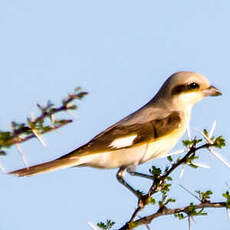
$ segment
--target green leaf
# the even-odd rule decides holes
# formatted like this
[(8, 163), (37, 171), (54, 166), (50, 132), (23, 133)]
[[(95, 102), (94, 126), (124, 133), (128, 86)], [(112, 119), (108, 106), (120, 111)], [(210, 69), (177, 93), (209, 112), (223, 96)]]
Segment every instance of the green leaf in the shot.
[(189, 140), (183, 140), (182, 142), (184, 146), (188, 147), (192, 145), (193, 143), (193, 141)]
[(196, 169), (199, 167), (191, 163), (189, 163), (188, 166), (189, 166)]
[(207, 213), (203, 212), (205, 210), (203, 208), (198, 211), (197, 210), (193, 203), (190, 203), (190, 205), (185, 212), (186, 212), (188, 216), (198, 216), (207, 215)]
[(167, 158), (169, 162), (173, 162), (172, 156), (168, 156)]
[(9, 141), (11, 138), (11, 133), (9, 132), (0, 131), (0, 146), (3, 147), (10, 147), (12, 145)]
[(198, 139), (194, 138), (193, 140), (183, 140), (182, 142), (184, 146), (188, 147), (192, 146), (196, 146), (198, 143), (202, 142), (202, 139)]
[(175, 203), (176, 201), (176, 199), (170, 198), (168, 198), (166, 202), (163, 204), (166, 205), (170, 203)]
[(226, 199), (230, 200), (230, 196), (229, 191), (226, 191), (226, 193), (223, 193), (223, 195)]
[(186, 218), (183, 213), (177, 213), (173, 215), (175, 216), (174, 217), (178, 218), (180, 220), (184, 219), (185, 218)]
[(152, 174), (154, 179), (158, 178), (158, 176), (159, 178), (162, 172), (161, 169), (154, 166), (153, 165), (151, 169), (149, 169), (150, 174)]
[(172, 177), (168, 176), (166, 179), (166, 180), (171, 181), (173, 180)]
[(0, 131), (0, 140), (3, 141), (8, 141), (10, 139), (11, 135), (11, 133), (10, 132), (6, 132)]
[(199, 196), (200, 199), (202, 203), (207, 202), (209, 201), (212, 194), (213, 194), (212, 191), (208, 190), (206, 192), (196, 191), (196, 192)]
[(222, 194), (225, 199), (226, 197), (226, 208), (230, 208), (230, 195), (229, 191), (226, 191), (226, 192)]
[(150, 204), (155, 205), (156, 204), (156, 200), (155, 199), (151, 197), (149, 204), (150, 202)]
[(144, 194), (144, 192), (139, 190), (136, 190), (137, 193), (141, 196), (145, 195)]
[(205, 129), (204, 128), (203, 132), (205, 136), (209, 137), (209, 134), (207, 130)]
[(214, 146), (221, 149), (222, 147), (226, 146), (226, 142), (225, 139), (221, 136), (220, 136), (216, 138), (214, 142)]
[(97, 225), (98, 227), (104, 230), (108, 230), (112, 228), (115, 223), (116, 222), (114, 222), (110, 220), (106, 220), (106, 222), (99, 222)]

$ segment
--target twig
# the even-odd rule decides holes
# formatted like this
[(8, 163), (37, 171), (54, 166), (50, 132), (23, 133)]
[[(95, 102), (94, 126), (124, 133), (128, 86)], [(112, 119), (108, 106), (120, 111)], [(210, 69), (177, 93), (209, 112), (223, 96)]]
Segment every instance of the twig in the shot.
[[(43, 145), (46, 145), (44, 141), (41, 136), (42, 134), (56, 130), (72, 122), (73, 121), (68, 119), (56, 120), (54, 118), (54, 114), (61, 112), (65, 112), (76, 109), (78, 107), (72, 104), (73, 100), (80, 99), (88, 93), (86, 92), (80, 91), (77, 88), (77, 92), (68, 95), (68, 97), (62, 101), (62, 105), (58, 107), (54, 107), (53, 103), (48, 102), (45, 108), (38, 104), (37, 106), (42, 113), (36, 118), (32, 115), (32, 119), (27, 118), (27, 124), (19, 124), (15, 122), (11, 122), (11, 132), (9, 131), (4, 132), (0, 131), (0, 149), (3, 154), (2, 148), (8, 148), (13, 145), (21, 143), (29, 140), (32, 138), (38, 138)], [(47, 125), (47, 120), (48, 118), (51, 124)]]
[[(134, 228), (134, 226), (136, 227), (142, 225), (150, 224), (153, 220), (162, 216), (169, 215), (171, 215), (179, 213), (187, 213), (187, 209), (188, 210), (190, 206), (191, 205), (180, 208), (170, 209), (160, 209), (152, 215), (146, 216), (137, 220), (130, 224), (129, 222), (118, 230), (129, 230)], [(221, 208), (226, 207), (226, 202), (216, 202), (210, 203), (212, 202), (208, 202), (204, 203), (200, 203), (192, 206), (197, 210), (197, 209), (210, 208)]]
[(189, 150), (185, 155), (185, 156), (170, 166), (172, 167), (165, 171), (165, 173), (161, 176), (154, 180), (152, 185), (148, 192), (148, 194), (144, 195), (143, 195), (139, 198), (138, 205), (131, 217), (129, 221), (127, 222), (126, 226), (128, 226), (136, 223), (136, 221), (134, 221), (138, 214), (149, 202), (149, 199), (150, 201), (152, 195), (160, 191), (164, 188), (164, 185), (165, 181), (174, 170), (185, 163), (189, 157), (197, 151), (201, 149), (208, 148), (214, 145), (214, 142), (213, 144), (209, 143), (207, 143), (200, 146), (196, 147), (195, 148), (195, 144), (191, 145)]

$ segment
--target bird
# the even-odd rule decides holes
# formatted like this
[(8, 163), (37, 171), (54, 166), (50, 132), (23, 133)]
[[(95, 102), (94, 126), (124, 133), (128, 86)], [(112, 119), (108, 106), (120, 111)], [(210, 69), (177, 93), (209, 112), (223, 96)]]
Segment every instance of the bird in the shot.
[(217, 96), (222, 95), (221, 91), (209, 83), (206, 77), (196, 72), (182, 71), (173, 74), (166, 80), (153, 98), (147, 103), (139, 109), (100, 133), (87, 143), (67, 154), (54, 160), (44, 163), (10, 172), (8, 173), (20, 176), (29, 176), (46, 172), (54, 171), (60, 169), (82, 166), (88, 166), (96, 168), (109, 169), (118, 168), (117, 178), (121, 183), (126, 184), (124, 180), (124, 174), (125, 170), (132, 170), (137, 166), (151, 160), (167, 156), (168, 152), (173, 148), (185, 132), (190, 120), (192, 108), (196, 103), (209, 96)]

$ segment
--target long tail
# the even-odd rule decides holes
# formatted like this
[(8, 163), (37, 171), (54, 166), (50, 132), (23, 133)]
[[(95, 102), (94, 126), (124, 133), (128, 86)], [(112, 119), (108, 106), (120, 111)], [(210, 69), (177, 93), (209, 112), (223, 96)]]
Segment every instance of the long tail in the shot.
[(59, 169), (69, 168), (70, 167), (77, 166), (80, 164), (79, 159), (79, 158), (74, 157), (76, 158), (59, 159), (36, 165), (28, 168), (25, 168), (10, 172), (9, 173), (9, 174), (13, 174), (21, 177), (22, 176), (28, 176), (42, 173), (52, 171)]

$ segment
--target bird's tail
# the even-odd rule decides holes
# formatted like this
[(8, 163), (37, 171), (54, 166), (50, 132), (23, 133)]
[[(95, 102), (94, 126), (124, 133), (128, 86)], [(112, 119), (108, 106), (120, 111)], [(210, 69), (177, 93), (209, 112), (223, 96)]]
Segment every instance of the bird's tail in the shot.
[(31, 167), (20, 169), (15, 171), (9, 172), (9, 174), (13, 174), (21, 177), (22, 176), (28, 176), (42, 173), (52, 171), (59, 169), (70, 168), (68, 167), (78, 166), (80, 163), (78, 159), (78, 158), (74, 157), (76, 158), (59, 159), (36, 165)]

